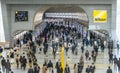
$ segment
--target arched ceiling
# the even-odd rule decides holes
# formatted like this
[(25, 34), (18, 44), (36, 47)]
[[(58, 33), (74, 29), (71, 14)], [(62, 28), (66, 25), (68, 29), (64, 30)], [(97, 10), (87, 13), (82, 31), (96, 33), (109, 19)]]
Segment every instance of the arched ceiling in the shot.
[[(37, 26), (35, 25), (40, 24), (45, 17), (45, 13), (79, 13), (84, 15), (82, 16), (86, 16), (85, 17), (85, 19), (82, 19), (82, 20), (78, 18), (80, 23), (83, 24), (88, 25), (88, 18), (86, 13), (82, 8), (75, 6), (68, 6), (64, 5), (66, 6), (62, 5), (64, 6), (46, 6), (39, 9), (36, 13), (34, 19), (34, 25)], [(80, 18), (84, 18), (84, 17), (80, 16)], [(44, 17), (44, 18), (43, 19), (43, 17)]]
[(44, 13), (48, 8), (49, 10), (50, 6), (46, 6), (41, 8), (36, 12), (34, 19), (34, 26), (36, 26), (36, 25), (41, 23), (43, 18)]
[(73, 6), (54, 6), (56, 7), (52, 7), (47, 10), (45, 11), (49, 13), (54, 13), (52, 12), (57, 13), (71, 13), (69, 12), (74, 13), (85, 13), (85, 12), (82, 8)]

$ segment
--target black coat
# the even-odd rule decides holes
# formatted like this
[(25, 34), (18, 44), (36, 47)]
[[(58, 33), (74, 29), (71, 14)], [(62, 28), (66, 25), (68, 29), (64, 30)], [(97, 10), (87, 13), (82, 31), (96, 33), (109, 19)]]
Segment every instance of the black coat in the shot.
[(6, 65), (6, 60), (4, 59), (1, 60), (1, 65), (4, 66)]
[(28, 73), (34, 73), (33, 69), (31, 67), (28, 71)]
[(90, 66), (90, 69), (91, 73), (94, 73), (95, 69), (95, 66)]
[(117, 60), (117, 65), (120, 69), (120, 60), (118, 62)]
[(49, 62), (47, 67), (50, 68), (48, 67), (53, 67), (53, 63), (51, 62)]
[(107, 69), (107, 73), (112, 73), (112, 69)]
[(54, 66), (58, 69), (61, 64), (61, 62), (56, 62), (56, 66)]
[(6, 69), (11, 69), (11, 65), (10, 62), (6, 62)]
[(70, 73), (70, 68), (68, 67), (65, 68), (65, 73)]
[(90, 73), (90, 68), (86, 68), (86, 73)]
[(57, 71), (57, 73), (63, 73), (63, 69), (59, 67)]
[(23, 58), (23, 62), (22, 62), (24, 66), (26, 66), (27, 60), (26, 58)]

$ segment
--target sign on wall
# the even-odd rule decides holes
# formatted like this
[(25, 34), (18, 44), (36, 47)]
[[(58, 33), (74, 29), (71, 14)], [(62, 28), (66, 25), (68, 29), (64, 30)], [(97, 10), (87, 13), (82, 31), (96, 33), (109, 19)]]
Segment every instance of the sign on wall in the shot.
[(16, 11), (15, 14), (15, 21), (17, 22), (24, 21), (28, 21), (28, 11)]
[(93, 19), (96, 24), (97, 22), (100, 23), (106, 23), (107, 21), (107, 17), (108, 13), (107, 15), (107, 10), (94, 10), (93, 13), (93, 18), (95, 19)]

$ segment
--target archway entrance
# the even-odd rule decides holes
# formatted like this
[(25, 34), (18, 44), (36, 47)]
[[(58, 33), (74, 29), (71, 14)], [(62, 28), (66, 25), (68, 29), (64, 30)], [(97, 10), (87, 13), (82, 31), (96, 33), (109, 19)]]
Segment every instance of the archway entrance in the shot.
[(88, 17), (86, 13), (82, 8), (75, 6), (68, 6), (64, 5), (66, 6), (50, 6), (44, 7), (38, 10), (35, 15), (34, 20), (34, 25), (33, 25), (35, 32), (37, 32), (36, 36), (39, 35), (40, 35), (40, 33), (45, 29), (43, 28), (47, 26), (47, 24), (52, 24), (59, 25), (57, 26), (63, 25), (67, 27), (72, 27), (77, 29), (80, 30), (81, 34), (84, 34), (84, 38), (85, 37), (87, 32), (89, 21)]

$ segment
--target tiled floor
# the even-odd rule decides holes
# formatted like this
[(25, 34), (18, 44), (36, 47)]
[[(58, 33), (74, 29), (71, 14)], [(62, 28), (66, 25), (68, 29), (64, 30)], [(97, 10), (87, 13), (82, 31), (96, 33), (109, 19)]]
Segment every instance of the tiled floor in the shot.
[[(105, 53), (101, 53), (100, 50), (95, 64), (96, 68), (95, 73), (106, 73), (106, 71), (109, 65), (110, 67), (111, 65), (111, 67), (113, 71), (113, 73), (119, 73), (115, 70), (114, 69), (112, 64), (109, 64), (108, 59), (108, 52), (107, 47), (104, 52)], [(65, 62), (67, 58), (69, 56), (70, 57), (71, 61), (71, 73), (75, 73), (73, 71), (73, 66), (74, 64), (79, 62), (79, 59), (81, 55), (81, 49), (78, 49), (78, 53), (79, 52), (77, 56), (76, 55), (72, 55), (71, 53), (71, 49), (70, 51), (69, 49), (68, 56), (67, 56), (65, 56)], [(46, 56), (44, 55), (42, 54), (44, 53), (40, 54), (37, 52), (36, 57), (37, 57), (39, 66), (42, 68), (42, 64), (44, 63), (44, 60)], [(12, 64), (12, 69), (14, 73), (27, 73), (27, 71), (29, 67), (27, 65), (27, 69), (26, 70), (16, 69), (16, 65), (14, 64)], [(56, 60), (54, 60), (52, 54), (49, 52), (51, 52), (50, 48), (49, 51), (47, 55), (49, 56), (47, 58), (52, 60), (52, 61), (55, 67), (55, 63), (59, 58), (60, 60), (60, 54), (57, 54)], [(82, 73), (85, 73), (85, 68), (88, 66), (86, 65), (90, 65), (92, 62), (93, 61), (89, 62), (85, 60), (84, 59), (85, 63), (84, 68)], [(115, 49), (114, 48), (114, 53), (118, 56), (116, 57), (120, 57), (120, 53)], [(85, 50), (87, 50), (91, 51), (92, 49), (92, 47), (85, 47)], [(77, 47), (80, 48), (80, 45)], [(56, 71), (53, 72), (56, 73)], [(55, 68), (54, 70), (56, 70)], [(40, 73), (42, 73), (41, 71)], [(48, 71), (47, 73), (49, 73)]]

